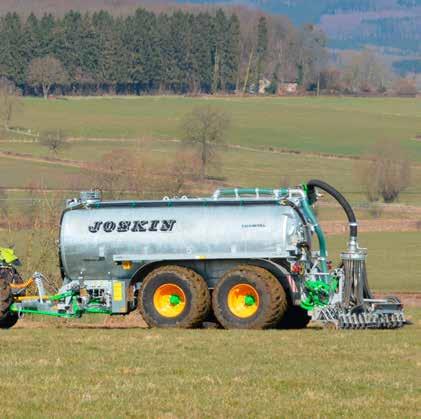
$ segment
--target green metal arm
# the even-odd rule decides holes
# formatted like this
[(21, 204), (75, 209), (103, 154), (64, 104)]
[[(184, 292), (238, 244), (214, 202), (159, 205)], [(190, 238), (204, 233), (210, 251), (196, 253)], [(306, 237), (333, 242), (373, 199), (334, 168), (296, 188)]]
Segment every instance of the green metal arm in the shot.
[[(45, 297), (47, 298), (42, 298), (44, 305), (44, 301), (51, 303), (47, 309), (39, 310), (35, 307), (26, 308), (21, 306), (21, 303), (17, 302), (13, 303), (10, 308), (10, 312), (44, 315), (55, 317), (68, 318), (79, 318), (85, 313), (105, 314), (109, 314), (112, 312), (104, 307), (99, 307), (97, 302), (94, 300), (85, 307), (80, 307), (78, 300), (79, 294), (73, 291), (68, 291), (63, 293), (50, 296)], [(71, 311), (63, 312), (58, 312), (53, 303), (62, 300), (71, 296)]]

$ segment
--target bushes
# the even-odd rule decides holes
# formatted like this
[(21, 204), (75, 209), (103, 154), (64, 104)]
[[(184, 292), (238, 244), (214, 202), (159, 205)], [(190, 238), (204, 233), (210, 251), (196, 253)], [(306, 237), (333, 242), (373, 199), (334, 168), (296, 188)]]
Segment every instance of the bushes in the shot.
[(411, 168), (410, 162), (406, 157), (399, 143), (382, 141), (375, 144), (369, 154), (368, 158), (361, 171), (362, 182), (367, 197), (370, 202), (376, 202), (382, 197), (385, 203), (390, 203), (397, 200), (401, 192), (407, 188), (410, 182)]

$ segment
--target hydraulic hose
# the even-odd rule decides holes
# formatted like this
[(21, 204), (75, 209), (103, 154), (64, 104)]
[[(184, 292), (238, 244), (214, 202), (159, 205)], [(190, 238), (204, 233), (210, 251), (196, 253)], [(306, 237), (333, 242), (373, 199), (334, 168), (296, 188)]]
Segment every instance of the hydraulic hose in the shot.
[[(307, 191), (309, 199), (311, 200), (315, 199), (315, 189), (316, 187), (326, 192), (330, 195), (340, 204), (347, 216), (349, 224), (349, 248), (351, 249), (357, 247), (357, 241), (358, 229), (355, 214), (351, 206), (342, 194), (333, 187), (325, 182), (313, 179), (307, 183)], [(363, 298), (373, 298), (373, 295), (368, 285), (365, 267), (365, 260), (360, 280), (362, 281), (363, 293)]]
[(305, 233), (305, 240), (307, 244), (308, 249), (312, 248), (311, 247), (311, 237), (309, 233), (308, 232), (308, 223), (304, 215), (301, 211), (300, 209), (295, 203), (288, 199), (285, 199), (282, 203), (292, 208), (296, 212), (300, 219), (303, 224)]
[(26, 282), (18, 284), (12, 283), (9, 284), (11, 289), (21, 290), (27, 288), (31, 285), (33, 284), (34, 280), (31, 276)]
[(350, 242), (355, 242), (357, 238), (358, 232), (357, 222), (354, 211), (349, 203), (342, 194), (330, 185), (320, 180), (312, 179), (307, 184), (308, 192), (309, 196), (315, 195), (315, 189), (316, 187), (323, 190), (333, 197), (341, 206), (346, 214), (349, 223), (350, 233)]

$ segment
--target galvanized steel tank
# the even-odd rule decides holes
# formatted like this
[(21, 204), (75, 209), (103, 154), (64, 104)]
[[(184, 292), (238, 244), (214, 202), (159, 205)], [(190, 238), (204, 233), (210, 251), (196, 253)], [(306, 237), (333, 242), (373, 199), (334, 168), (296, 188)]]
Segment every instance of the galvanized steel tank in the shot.
[[(152, 261), (275, 258), (286, 258), (296, 251), (296, 244), (303, 239), (302, 222), (294, 210), (288, 206), (281, 205), (278, 198), (238, 199), (227, 198), (213, 199), (185, 199), (154, 201), (100, 201), (99, 195), (83, 193), (81, 199), (68, 201), (68, 205), (62, 216), (60, 238), (60, 252), (63, 276), (71, 280), (82, 278), (89, 280), (98, 280), (131, 277), (139, 267)], [(119, 265), (124, 261), (131, 261), (134, 265), (133, 270), (123, 271)]]

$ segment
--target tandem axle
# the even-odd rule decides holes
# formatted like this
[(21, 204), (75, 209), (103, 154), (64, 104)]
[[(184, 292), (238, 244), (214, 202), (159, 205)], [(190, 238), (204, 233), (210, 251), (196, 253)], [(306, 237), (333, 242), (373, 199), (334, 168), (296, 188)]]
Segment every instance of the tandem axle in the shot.
[[(358, 246), (356, 218), (350, 205), (336, 189), (322, 181), (312, 180), (300, 187), (271, 190), (265, 189), (220, 189), (209, 199), (180, 199), (157, 201), (102, 201), (98, 192), (83, 193), (80, 199), (69, 200), (62, 217), (60, 239), (60, 257), (63, 285), (55, 295), (47, 295), (44, 285), (45, 279), (41, 273), (35, 273), (30, 280), (23, 283), (14, 265), (18, 259), (10, 249), (0, 249), (0, 328), (12, 327), (23, 314), (36, 314), (75, 319), (86, 313), (125, 314), (138, 309), (150, 327), (200, 327), (204, 321), (216, 321), (225, 328), (261, 329), (277, 327), (305, 327), (311, 319), (343, 329), (399, 328), (406, 323), (402, 305), (396, 297), (376, 299), (369, 289), (366, 270), (367, 251)], [(334, 270), (328, 260), (326, 240), (312, 207), (319, 197), (316, 188), (330, 194), (342, 206), (348, 218), (350, 232), (347, 250), (341, 254), (341, 264)], [(313, 235), (318, 239), (318, 250), (313, 249)], [(35, 295), (27, 295), (29, 289), (36, 290)]]

